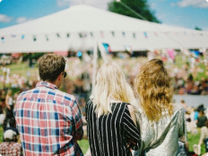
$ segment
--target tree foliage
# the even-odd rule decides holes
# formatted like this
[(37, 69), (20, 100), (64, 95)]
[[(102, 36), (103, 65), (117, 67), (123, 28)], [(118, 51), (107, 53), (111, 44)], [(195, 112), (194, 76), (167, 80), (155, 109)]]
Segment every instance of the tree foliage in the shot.
[(203, 30), (199, 27), (197, 26), (193, 29), (201, 31)]
[[(145, 19), (152, 22), (160, 23), (160, 21), (155, 17), (154, 12), (150, 10), (150, 7), (146, 0), (123, 0), (120, 2), (113, 1), (109, 3), (108, 4), (108, 9), (109, 11), (124, 15), (140, 19)], [(128, 9), (128, 7), (130, 8), (132, 9)], [(133, 12), (135, 11), (136, 13)], [(145, 18), (140, 18), (143, 17)]]

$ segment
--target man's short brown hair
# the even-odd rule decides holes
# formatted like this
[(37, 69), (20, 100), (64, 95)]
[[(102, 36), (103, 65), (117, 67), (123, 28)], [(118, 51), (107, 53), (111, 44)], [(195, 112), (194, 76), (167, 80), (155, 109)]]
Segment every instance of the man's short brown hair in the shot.
[(59, 74), (65, 70), (65, 65), (66, 61), (63, 56), (54, 54), (46, 54), (42, 56), (39, 61), (38, 66), (39, 70), (39, 74), (40, 78), (44, 81), (47, 80), (52, 82), (56, 80)]

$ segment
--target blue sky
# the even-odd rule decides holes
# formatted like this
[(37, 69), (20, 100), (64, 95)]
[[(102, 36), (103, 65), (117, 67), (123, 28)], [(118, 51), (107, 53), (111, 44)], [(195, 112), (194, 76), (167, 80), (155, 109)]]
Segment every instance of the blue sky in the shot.
[[(21, 23), (41, 17), (52, 13), (60, 11), (74, 5), (85, 3), (86, 4), (103, 9), (107, 9), (107, 3), (113, 0), (53, 0), (0, 0), (0, 28), (2, 28)], [(183, 27), (193, 29), (197, 26), (201, 28), (206, 31), (208, 31), (208, 0), (148, 0), (151, 10), (155, 12), (156, 17), (164, 24)]]

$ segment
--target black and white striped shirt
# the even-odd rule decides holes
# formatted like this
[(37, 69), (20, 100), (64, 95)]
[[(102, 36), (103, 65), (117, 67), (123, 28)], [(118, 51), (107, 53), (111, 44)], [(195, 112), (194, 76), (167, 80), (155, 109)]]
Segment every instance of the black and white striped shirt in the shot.
[(128, 103), (120, 102), (122, 103), (113, 103), (112, 106), (112, 113), (108, 113), (107, 115), (103, 115), (98, 118), (98, 117), (94, 110), (92, 101), (90, 100), (87, 102), (86, 109), (87, 131), (90, 147), (91, 152), (92, 156), (132, 156), (129, 146), (134, 145), (129, 143), (132, 142), (138, 146), (133, 146), (137, 148), (140, 143), (140, 133), (138, 129), (133, 122), (128, 107), (127, 108)]

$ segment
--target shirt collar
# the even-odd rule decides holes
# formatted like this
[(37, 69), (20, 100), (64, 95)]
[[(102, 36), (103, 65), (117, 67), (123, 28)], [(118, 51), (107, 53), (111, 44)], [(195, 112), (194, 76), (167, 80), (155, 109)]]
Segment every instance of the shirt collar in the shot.
[(37, 83), (36, 86), (37, 87), (45, 87), (50, 88), (56, 90), (54, 89), (58, 89), (57, 86), (51, 83), (45, 81), (41, 81)]

